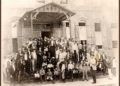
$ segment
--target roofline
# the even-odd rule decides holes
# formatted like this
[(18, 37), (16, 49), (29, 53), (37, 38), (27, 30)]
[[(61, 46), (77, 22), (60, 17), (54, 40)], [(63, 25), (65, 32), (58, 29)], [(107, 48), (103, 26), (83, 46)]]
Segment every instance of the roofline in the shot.
[(68, 9), (63, 7), (63, 6), (60, 5), (55, 3), (56, 2), (52, 2), (47, 4), (46, 4), (40, 7), (34, 9), (30, 11), (27, 12), (31, 12), (34, 11), (40, 8), (42, 8), (50, 4), (56, 5), (57, 6), (64, 10), (68, 11), (73, 14), (72, 15), (76, 14), (75, 13)]
[(56, 5), (57, 6), (64, 10), (68, 11), (68, 12), (72, 13), (72, 16), (76, 14), (75, 13), (66, 8), (65, 8), (62, 6), (53, 2), (46, 4), (42, 6), (36, 8), (32, 10), (25, 12), (21, 18), (19, 20), (24, 17), (27, 13), (31, 13), (36, 10), (40, 8), (42, 8), (50, 4)]

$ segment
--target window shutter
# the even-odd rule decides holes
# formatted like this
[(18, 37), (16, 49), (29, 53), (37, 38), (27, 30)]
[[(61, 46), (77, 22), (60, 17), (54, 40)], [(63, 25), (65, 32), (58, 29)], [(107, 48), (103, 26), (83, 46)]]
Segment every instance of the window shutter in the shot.
[(112, 46), (113, 48), (117, 48), (117, 41), (112, 41)]

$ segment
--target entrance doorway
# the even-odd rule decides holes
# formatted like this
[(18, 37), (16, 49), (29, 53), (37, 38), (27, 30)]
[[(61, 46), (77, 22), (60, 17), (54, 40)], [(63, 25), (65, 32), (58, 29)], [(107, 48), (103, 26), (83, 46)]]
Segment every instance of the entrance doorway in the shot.
[(42, 31), (42, 35), (41, 33), (43, 40), (45, 37), (50, 38), (51, 36), (51, 32), (46, 31)]

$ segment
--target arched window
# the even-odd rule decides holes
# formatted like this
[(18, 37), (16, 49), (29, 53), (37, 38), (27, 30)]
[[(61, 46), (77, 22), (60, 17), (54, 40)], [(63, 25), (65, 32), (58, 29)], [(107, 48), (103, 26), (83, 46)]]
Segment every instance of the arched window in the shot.
[(78, 21), (78, 26), (86, 26), (86, 18), (85, 17), (81, 17), (79, 23)]
[(84, 41), (82, 40), (86, 41), (87, 39), (87, 33), (86, 22), (86, 18), (82, 17), (81, 17), (78, 23), (78, 28), (76, 30), (76, 38), (77, 36), (79, 40)]

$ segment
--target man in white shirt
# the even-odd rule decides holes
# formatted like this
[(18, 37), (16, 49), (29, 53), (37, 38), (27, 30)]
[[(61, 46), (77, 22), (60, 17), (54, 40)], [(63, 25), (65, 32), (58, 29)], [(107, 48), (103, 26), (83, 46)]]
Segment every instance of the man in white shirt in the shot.
[(66, 66), (65, 63), (62, 63), (62, 65), (61, 70), (62, 74), (61, 77), (62, 75), (62, 80), (65, 81), (65, 70)]
[(59, 62), (63, 62), (67, 56), (67, 53), (63, 50), (62, 49), (59, 55)]
[(36, 69), (37, 59), (37, 55), (35, 50), (33, 50), (32, 55), (32, 67), (33, 73)]
[(96, 69), (97, 64), (94, 54), (92, 54), (90, 61), (91, 71), (93, 80), (93, 84), (96, 83), (96, 71), (97, 67)]

